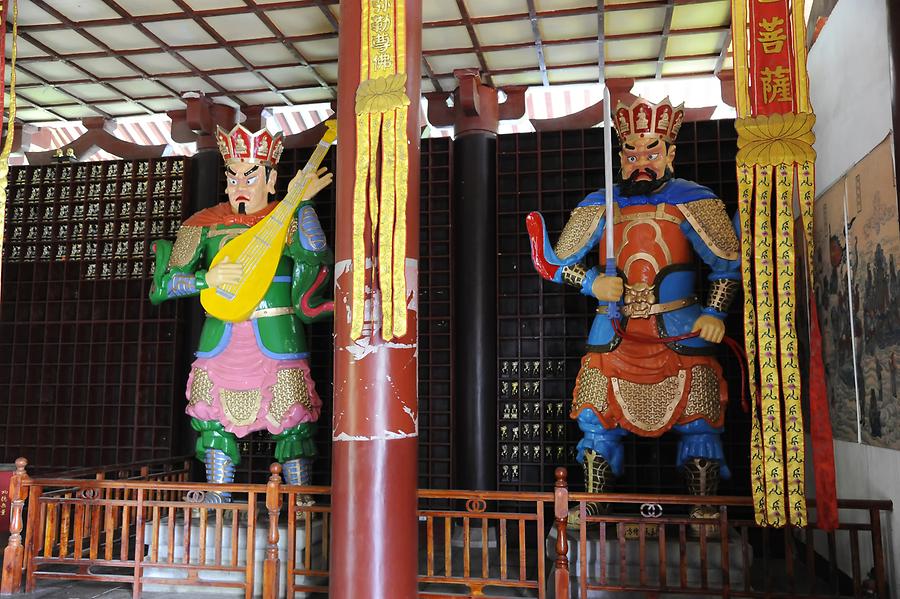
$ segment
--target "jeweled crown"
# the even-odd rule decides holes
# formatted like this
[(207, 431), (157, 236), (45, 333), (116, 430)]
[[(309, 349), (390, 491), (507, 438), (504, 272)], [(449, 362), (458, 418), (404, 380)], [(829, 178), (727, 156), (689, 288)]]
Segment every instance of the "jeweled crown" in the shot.
[(265, 166), (270, 168), (276, 166), (281, 156), (283, 149), (283, 134), (279, 132), (274, 134), (265, 129), (253, 133), (238, 123), (229, 133), (217, 126), (216, 136), (219, 149), (226, 163), (233, 162), (248, 162)]
[(667, 96), (662, 102), (655, 104), (643, 98), (638, 98), (629, 106), (619, 101), (615, 113), (615, 127), (621, 142), (625, 142), (630, 137), (641, 135), (649, 135), (658, 136), (668, 143), (674, 143), (684, 119), (684, 104), (674, 107)]

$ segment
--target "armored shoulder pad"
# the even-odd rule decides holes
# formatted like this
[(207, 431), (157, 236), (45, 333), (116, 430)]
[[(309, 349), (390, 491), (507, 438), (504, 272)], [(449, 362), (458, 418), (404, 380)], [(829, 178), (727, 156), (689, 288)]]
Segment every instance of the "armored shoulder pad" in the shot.
[(176, 238), (168, 263), (168, 268), (179, 268), (188, 265), (195, 257), (198, 251), (202, 238), (203, 227), (187, 225), (182, 225), (177, 232)]
[(605, 210), (604, 204), (578, 206), (572, 212), (555, 246), (555, 252), (558, 258), (563, 260), (584, 247), (598, 226)]
[(325, 241), (325, 233), (323, 230), (315, 211), (311, 205), (302, 206), (297, 213), (297, 218), (291, 223), (288, 239), (292, 239), (290, 233), (296, 234), (302, 248), (311, 252), (320, 252), (329, 246)]
[(726, 213), (724, 205), (719, 199), (705, 199), (677, 204), (682, 213), (698, 235), (712, 252), (718, 257), (728, 260), (737, 260), (739, 256), (740, 245), (731, 220)]

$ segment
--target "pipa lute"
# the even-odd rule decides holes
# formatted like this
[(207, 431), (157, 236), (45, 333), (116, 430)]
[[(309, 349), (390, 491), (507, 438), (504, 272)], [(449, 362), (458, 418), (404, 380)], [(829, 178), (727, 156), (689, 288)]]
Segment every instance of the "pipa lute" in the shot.
[(216, 255), (210, 265), (210, 269), (227, 257), (232, 263), (240, 263), (243, 267), (241, 279), (236, 283), (202, 290), (200, 294), (201, 303), (206, 311), (214, 317), (227, 322), (239, 322), (247, 319), (263, 299), (272, 281), (281, 256), (289, 226), (309, 184), (336, 137), (336, 120), (328, 120), (326, 131), (303, 170), (300, 178), (288, 191), (286, 196), (272, 212), (251, 228), (226, 244)]

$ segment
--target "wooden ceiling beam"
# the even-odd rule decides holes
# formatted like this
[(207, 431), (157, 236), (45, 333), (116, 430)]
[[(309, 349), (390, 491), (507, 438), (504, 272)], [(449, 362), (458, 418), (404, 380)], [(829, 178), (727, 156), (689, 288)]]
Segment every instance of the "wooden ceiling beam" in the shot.
[[(79, 21), (79, 26), (86, 28), (139, 23), (144, 24), (148, 23), (185, 20), (184, 12), (173, 12), (147, 15), (132, 15), (109, 18)], [(266, 10), (274, 10), (313, 7), (322, 7), (330, 5), (338, 5), (341, 0), (285, 0), (266, 4)], [(247, 14), (247, 9), (242, 6), (206, 9), (195, 9), (194, 12), (201, 17), (229, 16)], [(19, 25), (20, 30), (37, 31), (52, 31), (68, 29), (64, 22), (47, 24)]]
[(664, 19), (664, 24), (661, 36), (660, 47), (657, 62), (655, 78), (660, 79), (662, 75), (663, 64), (666, 57), (667, 49), (675, 4), (675, 0), (668, 0), (666, 7), (666, 11)]
[(534, 40), (533, 44), (537, 54), (542, 83), (545, 87), (549, 86), (549, 80), (547, 72), (547, 67), (543, 48), (543, 44), (536, 15), (536, 10), (534, 0), (527, 0), (530, 24)]
[[(113, 86), (94, 76), (91, 72), (77, 64), (68, 60), (54, 51), (38, 40), (23, 32), (18, 32), (19, 36), (43, 51), (56, 56), (58, 61), (67, 66), (76, 70), (84, 75), (92, 83), (98, 84), (121, 96), (125, 100), (134, 103), (150, 115), (154, 112), (149, 109)], [(53, 84), (48, 79), (38, 76), (32, 71), (23, 71), (31, 76), (36, 78), (46, 85), (52, 85), (56, 90), (76, 99), (84, 106), (93, 108), (69, 91), (65, 90), (59, 83)], [(109, 118), (113, 116), (98, 110), (96, 111)], [(64, 83), (68, 84), (68, 80)]]
[[(118, 53), (104, 42), (85, 30), (56, 9), (52, 7), (44, 0), (30, 0), (37, 6), (46, 12), (69, 26), (70, 30), (79, 34), (85, 39), (99, 47), (122, 64), (138, 73), (143, 77), (149, 79), (153, 78), (151, 74)], [(150, 114), (154, 114), (152, 110), (121, 90), (107, 83), (109, 79), (97, 77), (99, 83), (108, 89), (121, 95), (128, 100), (134, 102)], [(156, 82), (173, 96), (180, 99), (180, 95), (174, 90), (161, 82)], [(67, 55), (63, 60), (68, 64), (72, 59)], [(81, 67), (75, 67), (84, 72)]]
[(423, 52), (422, 61), (422, 65), (423, 71), (425, 75), (430, 81), (437, 92), (444, 92), (442, 85), (439, 80), (435, 76), (434, 72), (432, 68), (428, 62), (426, 57)]
[[(656, 58), (643, 59), (607, 60), (605, 66), (626, 66), (640, 64), (656, 64)], [(667, 58), (667, 62), (677, 62), (689, 60), (706, 59), (716, 58), (718, 53), (710, 54), (698, 54), (674, 56)], [(595, 67), (599, 64), (593, 60), (588, 62), (573, 63), (557, 66), (548, 66), (548, 71), (585, 67)], [(532, 71), (534, 67), (513, 67), (515, 68), (495, 69), (489, 72), (490, 75), (500, 75), (515, 74), (525, 72)], [(452, 73), (436, 73), (437, 77), (451, 77)]]
[(290, 106), (293, 104), (273, 83), (260, 73), (256, 66), (251, 63), (233, 47), (229, 45), (227, 40), (214, 28), (203, 19), (198, 17), (193, 9), (183, 0), (173, 0), (187, 15), (209, 35), (215, 40), (236, 60), (245, 67), (247, 71), (253, 73), (266, 84), (268, 91), (278, 96), (285, 105)]
[[(597, 9), (594, 5), (574, 8), (539, 11), (535, 14), (538, 19), (548, 19), (575, 16), (595, 15)], [(605, 6), (606, 13), (632, 11), (653, 8), (661, 8), (667, 6), (668, 0), (651, 0), (629, 4)], [(467, 19), (474, 25), (492, 23), (517, 21), (531, 19), (528, 12), (511, 14), (474, 17)], [(460, 26), (466, 25), (467, 18), (427, 22), (423, 23), (423, 29)], [(721, 2), (721, 0), (675, 0), (674, 4), (678, 6), (687, 5), (701, 5)]]
[(722, 69), (725, 61), (728, 55), (728, 49), (732, 40), (732, 34), (730, 28), (724, 36), (721, 50), (718, 57), (714, 71), (714, 74), (718, 76)]
[[(102, 110), (90, 105), (59, 86), (25, 67), (17, 64), (17, 69), (42, 83), (46, 87), (50, 87), (59, 92), (69, 97), (74, 101), (73, 104), (89, 109), (107, 118), (113, 118), (111, 115)], [(37, 107), (55, 116), (61, 120), (69, 120), (29, 98), (27, 92), (24, 96), (26, 100)], [(69, 105), (61, 104), (53, 107), (58, 108)]]
[[(324, 40), (325, 39), (337, 39), (337, 34), (333, 32), (326, 33), (291, 36), (284, 36), (285, 41), (292, 43)], [(266, 44), (276, 44), (280, 42), (275, 36), (231, 41), (228, 45), (235, 48)], [(171, 50), (176, 52), (221, 49), (221, 44), (215, 42), (197, 44), (168, 46)], [(117, 54), (124, 56), (143, 55), (165, 53), (166, 51), (159, 47), (115, 50)], [(66, 56), (70, 59), (74, 60), (107, 57), (107, 53), (103, 51), (92, 51), (88, 52), (73, 53)], [(28, 62), (44, 62), (56, 60), (50, 56), (29, 57), (17, 58), (17, 62), (23, 61)]]
[[(598, 37), (590, 36), (551, 40), (542, 40), (542, 46), (557, 46), (574, 45), (594, 42), (598, 42)], [(652, 39), (660, 37), (660, 32), (616, 34), (605, 36), (605, 42), (625, 41), (639, 39)], [(533, 47), (534, 42), (529, 41), (504, 44), (486, 45), (481, 46), (482, 51), (486, 53), (500, 51)], [(720, 33), (731, 32), (729, 27), (702, 27), (690, 29), (671, 31), (669, 37), (685, 34)], [(472, 47), (457, 47), (429, 50), (423, 51), (423, 55), (427, 57), (472, 53)]]
[[(337, 19), (331, 11), (322, 0), (314, 0), (314, 3), (320, 10), (332, 26), (336, 33), (339, 29), (339, 23)], [(271, 5), (267, 4), (266, 8), (268, 9)]]
[(466, 28), (471, 41), (480, 66), (481, 71), (485, 78), (485, 82), (492, 87), (493, 85), (485, 59), (481, 49), (480, 42), (474, 28), (473, 22), (470, 16), (464, 0), (456, 0), (457, 7), (463, 18), (462, 23)]
[(160, 38), (142, 23), (128, 13), (113, 0), (101, 0), (105, 5), (127, 20), (142, 33), (159, 45), (162, 50), (170, 55), (192, 72), (195, 76), (199, 77), (223, 95), (239, 106), (243, 106), (245, 104), (237, 98), (230, 95), (229, 92), (182, 56), (178, 51), (174, 49)]
[[(336, 97), (336, 91), (334, 87), (323, 78), (320, 74), (309, 62), (303, 53), (302, 53), (291, 43), (287, 41), (285, 35), (265, 12), (269, 8), (261, 9), (255, 0), (243, 0), (252, 9), (255, 14), (275, 36), (278, 41), (286, 49), (300, 62), (300, 65), (309, 68), (314, 77), (321, 86), (330, 90), (333, 98)], [(319, 3), (320, 9), (332, 17), (330, 21), (337, 32), (337, 24), (330, 12), (323, 4)]]

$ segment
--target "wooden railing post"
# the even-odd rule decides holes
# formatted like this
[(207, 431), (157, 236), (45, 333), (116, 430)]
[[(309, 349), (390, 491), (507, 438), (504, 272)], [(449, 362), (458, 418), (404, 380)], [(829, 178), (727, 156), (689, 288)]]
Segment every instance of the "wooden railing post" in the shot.
[(278, 548), (279, 536), (279, 517), (281, 506), (281, 477), (282, 465), (276, 462), (270, 466), (270, 475), (266, 491), (266, 504), (269, 520), (268, 542), (263, 573), (263, 599), (276, 599), (279, 594), (279, 552)]
[(10, 535), (8, 544), (3, 553), (2, 578), (0, 582), (0, 594), (6, 595), (18, 592), (21, 587), (22, 572), (24, 555), (21, 532), (23, 528), (23, 514), (25, 501), (28, 491), (27, 486), (28, 476), (26, 472), (27, 460), (21, 457), (15, 461), (16, 469), (10, 483)]
[(555, 584), (555, 599), (569, 599), (569, 567), (568, 552), (567, 529), (568, 507), (569, 501), (567, 483), (567, 468), (560, 467), (555, 470), (554, 508), (556, 532), (557, 532), (556, 554), (554, 580)]
[(869, 511), (870, 512), (871, 536), (874, 566), (875, 584), (878, 598), (888, 597), (886, 574), (885, 575), (884, 552), (881, 527), (880, 509), (876, 507), (871, 507)]

